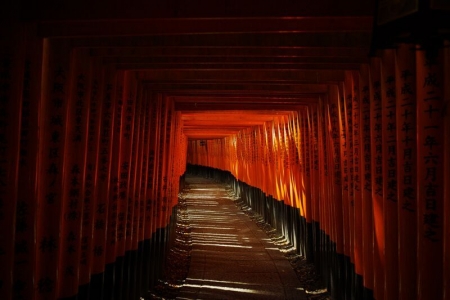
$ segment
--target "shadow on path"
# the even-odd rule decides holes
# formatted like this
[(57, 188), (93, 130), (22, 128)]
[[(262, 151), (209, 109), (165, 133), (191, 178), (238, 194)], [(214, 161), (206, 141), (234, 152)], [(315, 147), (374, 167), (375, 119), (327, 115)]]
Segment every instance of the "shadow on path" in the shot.
[(186, 201), (191, 231), (192, 246), (190, 268), (185, 282), (178, 294), (177, 299), (306, 299), (305, 294), (292, 267), (287, 259), (261, 228), (236, 206), (231, 189), (224, 184), (208, 179), (196, 177), (186, 177), (187, 187), (182, 194)]

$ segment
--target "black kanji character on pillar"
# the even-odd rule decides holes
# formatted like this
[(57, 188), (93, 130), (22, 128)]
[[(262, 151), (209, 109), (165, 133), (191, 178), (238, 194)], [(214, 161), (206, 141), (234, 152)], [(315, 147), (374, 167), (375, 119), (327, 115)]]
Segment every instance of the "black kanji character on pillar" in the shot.
[(72, 254), (76, 252), (75, 247), (75, 245), (73, 244), (69, 244), (67, 247), (67, 253)]
[(51, 236), (49, 238), (45, 237), (41, 240), (39, 248), (42, 252), (46, 252), (47, 251), (50, 253), (57, 249), (57, 242), (55, 238)]
[(428, 73), (428, 74), (425, 78), (424, 82), (423, 87), (430, 86), (437, 87), (439, 86), (437, 78), (437, 74), (435, 73)]
[(405, 201), (402, 205), (402, 209), (410, 212), (415, 212), (415, 211), (414, 207), (410, 201)]
[(433, 113), (434, 113), (442, 111), (438, 108), (433, 108), (433, 107), (430, 103), (428, 110), (425, 110), (424, 112), (429, 114), (429, 119), (432, 119), (433, 117)]
[(75, 275), (74, 267), (72, 266), (67, 266), (65, 270), (65, 274), (66, 276), (70, 276), (74, 277)]
[(54, 204), (56, 199), (57, 195), (56, 193), (48, 193), (46, 196), (47, 203), (50, 204)]
[(77, 240), (77, 235), (72, 231), (70, 231), (67, 237), (67, 241), (72, 242)]
[(58, 109), (62, 108), (64, 100), (61, 98), (57, 97), (52, 100), (53, 104), (54, 107)]
[(437, 159), (438, 159), (438, 155), (432, 155), (434, 154), (430, 152), (428, 156), (424, 156), (425, 160), (425, 164), (429, 164), (431, 163), (435, 165), (437, 165), (438, 164)]
[(100, 230), (104, 229), (105, 225), (105, 224), (104, 220), (101, 219), (97, 219), (95, 222), (95, 226), (94, 224), (95, 229)]
[(55, 82), (53, 85), (53, 92), (56, 93), (64, 93), (64, 85), (63, 83)]
[(386, 80), (386, 83), (389, 84), (394, 84), (395, 82), (395, 77), (393, 76), (388, 76)]
[(405, 83), (401, 88), (401, 94), (404, 95), (412, 95), (414, 94), (413, 90), (411, 86), (411, 84), (407, 83)]
[(69, 208), (73, 210), (76, 210), (78, 206), (78, 200), (74, 199), (76, 200), (71, 200), (69, 203)]
[(402, 118), (403, 116), (405, 120), (408, 119), (408, 116), (413, 115), (413, 112), (407, 109), (405, 109), (402, 115)]
[(101, 203), (97, 205), (97, 210), (95, 211), (99, 214), (104, 214), (106, 211), (106, 205), (103, 203)]
[(66, 76), (65, 78), (65, 72), (64, 70), (60, 65), (57, 70), (55, 72), (55, 78), (59, 78), (60, 79), (65, 80)]
[(80, 215), (80, 213), (74, 210), (73, 210), (71, 211), (70, 211), (65, 215), (67, 220), (71, 221), (75, 221), (75, 220), (79, 219)]
[(58, 115), (54, 116), (52, 116), (51, 119), (50, 124), (53, 126), (61, 126), (62, 128), (63, 124), (62, 116)]
[(412, 123), (404, 122), (402, 126), (402, 131), (404, 131), (406, 135), (407, 134), (410, 133), (408, 132), (414, 129), (412, 125)]
[(433, 228), (439, 228), (439, 223), (438, 218), (439, 220), (439, 215), (434, 213), (429, 213), (431, 214), (425, 214), (423, 215), (424, 217), (423, 221), (424, 225), (427, 225)]
[(435, 184), (430, 183), (426, 186), (426, 190), (425, 190), (427, 198), (428, 197), (436, 197), (437, 195), (437, 190), (439, 186)]
[(49, 151), (49, 158), (51, 159), (58, 158), (59, 156), (59, 148), (50, 148)]
[(47, 278), (41, 278), (38, 282), (38, 291), (41, 293), (48, 293), (53, 291), (54, 287), (54, 281), (49, 277), (45, 277)]
[(59, 132), (60, 131), (53, 131), (52, 136), (52, 142), (55, 143), (59, 143), (60, 141), (60, 136), (61, 136)]
[(13, 285), (13, 289), (15, 296), (16, 297), (20, 296), (21, 293), (25, 290), (26, 286), (26, 282), (19, 279), (17, 281), (16, 279)]
[(388, 88), (386, 92), (386, 97), (391, 98), (395, 97), (396, 95), (395, 88)]
[(406, 198), (411, 199), (415, 199), (415, 189), (414, 189), (411, 187), (407, 187), (403, 189), (403, 197)]
[(426, 173), (425, 180), (432, 181), (430, 182), (435, 182), (437, 177), (437, 169), (436, 167), (432, 167), (430, 168), (426, 168)]
[(93, 250), (94, 254), (94, 256), (101, 256), (103, 253), (103, 247), (101, 246), (95, 246)]
[(70, 197), (79, 197), (80, 191), (78, 188), (74, 188), (70, 189), (69, 193), (70, 195)]
[(80, 174), (80, 169), (78, 165), (79, 164), (74, 164), (71, 171), (72, 174)]
[(54, 163), (52, 163), (49, 167), (47, 171), (48, 174), (51, 175), (57, 175), (58, 173), (58, 168), (56, 164)]
[(404, 69), (401, 73), (401, 78), (405, 80), (406, 80), (413, 75), (411, 71), (412, 70), (407, 69), (405, 71)]
[(15, 254), (24, 254), (28, 253), (28, 245), (26, 240), (21, 240), (23, 241), (16, 241), (15, 246)]
[(28, 229), (28, 225), (25, 218), (23, 217), (18, 217), (16, 221), (16, 232), (24, 232)]
[(437, 237), (436, 237), (438, 233), (436, 230), (430, 227), (426, 229), (424, 233), (425, 238), (426, 238), (432, 242), (438, 242), (441, 240)]
[(24, 201), (20, 201), (17, 205), (17, 216), (21, 217), (25, 216), (28, 212), (28, 204)]
[(425, 139), (424, 146), (428, 146), (432, 151), (433, 146), (439, 145), (438, 144), (437, 140), (435, 136), (432, 136), (428, 135)]

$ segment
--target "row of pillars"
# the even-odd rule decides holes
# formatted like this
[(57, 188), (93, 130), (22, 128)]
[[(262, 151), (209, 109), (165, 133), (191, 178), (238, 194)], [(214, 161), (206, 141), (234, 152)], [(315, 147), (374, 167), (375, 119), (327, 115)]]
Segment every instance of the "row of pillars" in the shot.
[[(188, 163), (228, 171), (239, 181), (262, 191), (264, 198), (272, 198), (297, 211), (300, 218), (304, 218), (308, 227), (317, 229), (313, 241), (328, 239), (335, 249), (335, 253), (349, 261), (356, 279), (360, 278), (363, 289), (373, 291), (374, 299), (450, 299), (450, 123), (447, 106), (450, 95), (450, 52), (444, 47), (425, 50), (417, 46), (404, 44), (395, 49), (384, 50), (357, 71), (348, 71), (343, 82), (329, 85), (329, 91), (316, 103), (310, 104), (286, 117), (276, 117), (263, 125), (248, 129), (222, 140), (190, 141), (188, 147)], [(334, 282), (331, 277), (340, 276), (339, 265), (328, 265), (324, 275), (330, 283)], [(321, 257), (329, 247), (322, 244), (313, 251), (302, 251), (313, 260)], [(355, 298), (356, 291), (345, 289), (340, 296), (345, 299)], [(294, 221), (288, 228), (296, 226)]]
[(145, 294), (159, 276), (174, 208), (178, 200), (179, 179), (184, 174), (187, 142), (182, 132), (181, 115), (174, 110), (174, 104), (162, 94), (146, 91), (133, 72), (119, 70), (94, 58), (84, 49), (70, 47), (66, 41), (42, 39), (23, 30), (15, 33), (0, 50), (0, 282), (0, 299), (103, 299), (134, 299)]

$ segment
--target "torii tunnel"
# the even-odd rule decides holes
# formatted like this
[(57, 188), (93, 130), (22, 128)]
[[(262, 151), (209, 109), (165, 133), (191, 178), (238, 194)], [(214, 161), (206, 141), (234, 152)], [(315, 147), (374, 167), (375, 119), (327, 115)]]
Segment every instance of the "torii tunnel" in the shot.
[[(280, 1), (104, 1), (23, 1), (4, 2), (1, 13), (0, 86), (0, 299), (138, 299), (157, 280), (169, 233), (186, 171), (190, 167), (228, 180), (268, 222), (277, 206), (277, 227), (302, 255), (317, 265), (334, 299), (450, 299), (450, 119), (447, 111), (450, 97), (450, 50), (447, 31), (431, 26), (434, 9), (448, 13), (446, 1), (426, 1), (427, 9), (412, 20), (426, 20), (413, 28), (421, 35), (398, 34), (395, 41), (381, 25), (397, 14), (383, 15), (384, 4), (392, 1), (370, 1), (348, 0)], [(413, 0), (400, 16), (416, 17), (423, 4)], [(409, 27), (402, 25), (398, 32), (408, 34)]]

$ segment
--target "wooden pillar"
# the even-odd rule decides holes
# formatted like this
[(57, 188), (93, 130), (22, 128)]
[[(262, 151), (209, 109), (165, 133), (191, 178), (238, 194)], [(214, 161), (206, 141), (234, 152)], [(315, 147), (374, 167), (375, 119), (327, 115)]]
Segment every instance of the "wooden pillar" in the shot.
[(343, 125), (341, 135), (345, 145), (343, 155), (343, 190), (345, 202), (343, 208), (346, 215), (347, 228), (347, 233), (348, 255), (351, 263), (354, 265), (354, 249), (354, 231), (355, 233), (354, 224), (354, 191), (353, 187), (354, 185), (353, 178), (354, 174), (353, 169), (353, 159), (354, 155), (353, 148), (353, 114), (353, 84), (351, 72), (346, 71), (346, 73), (343, 90), (343, 96), (341, 100), (341, 112), (344, 124)]
[(101, 127), (103, 119), (103, 109), (107, 109), (104, 104), (104, 83), (102, 69), (99, 62), (90, 58), (90, 87), (89, 116), (87, 134), (87, 145), (85, 177), (85, 188), (83, 198), (83, 203), (82, 226), (80, 264), (79, 282), (80, 286), (86, 286), (90, 283), (94, 269), (95, 260), (94, 257), (98, 259), (94, 250), (95, 239), (94, 232), (98, 230), (105, 230), (106, 224), (106, 220), (102, 219), (97, 219), (97, 217), (105, 213), (104, 204), (100, 202), (98, 197), (100, 182), (99, 174), (100, 170), (100, 145)]
[(415, 142), (417, 133), (416, 108), (416, 94), (415, 49), (414, 45), (403, 44), (397, 49), (396, 72), (396, 92), (397, 104), (396, 108), (397, 118), (397, 155), (398, 159), (397, 163), (398, 201), (397, 205), (398, 209), (398, 258), (399, 274), (398, 279), (399, 299), (416, 299), (417, 295), (416, 283), (417, 281), (417, 257), (416, 251), (411, 251), (411, 249), (417, 248), (417, 180), (416, 172), (417, 166), (417, 148)]
[[(94, 215), (94, 223), (92, 253), (93, 260), (92, 265), (92, 273), (100, 276), (105, 270), (105, 266), (113, 258), (105, 258), (112, 253), (108, 252), (111, 248), (112, 239), (107, 239), (107, 234), (111, 225), (110, 221), (114, 202), (111, 199), (113, 195), (111, 190), (112, 180), (116, 177), (112, 174), (113, 166), (113, 161), (115, 161), (113, 146), (114, 128), (116, 115), (115, 113), (117, 105), (115, 90), (116, 89), (115, 70), (108, 66), (101, 70), (102, 81), (100, 85), (102, 98), (99, 100), (102, 104), (101, 109), (101, 115), (98, 121), (100, 139), (99, 144), (97, 186), (94, 197), (97, 198)], [(96, 157), (89, 157), (89, 162)]]
[(374, 297), (381, 300), (384, 299), (385, 273), (384, 244), (384, 226), (383, 203), (383, 162), (382, 126), (381, 73), (380, 59), (373, 58), (370, 65), (371, 69), (371, 132), (372, 174), (372, 206), (374, 225)]
[(383, 146), (382, 151), (382, 176), (383, 180), (382, 184), (383, 204), (383, 226), (385, 241), (384, 246), (385, 268), (385, 282), (385, 299), (398, 299), (398, 293), (398, 214), (397, 173), (397, 152), (396, 91), (395, 68), (395, 50), (385, 50), (382, 55), (381, 64), (382, 69), (381, 74), (381, 99), (382, 142)]
[(339, 92), (337, 84), (329, 87), (329, 118), (330, 118), (329, 122), (331, 129), (330, 133), (332, 140), (333, 170), (333, 212), (333, 228), (335, 228), (335, 234), (336, 252), (339, 254), (344, 254), (343, 218), (342, 209), (342, 170), (341, 157), (339, 115)]
[(70, 78), (69, 88), (64, 92), (68, 95), (68, 111), (66, 121), (66, 136), (64, 150), (64, 174), (62, 192), (62, 205), (61, 210), (62, 216), (61, 225), (58, 270), (58, 289), (57, 294), (59, 298), (72, 297), (78, 293), (79, 277), (79, 263), (81, 254), (82, 221), (85, 190), (85, 179), (87, 148), (87, 135), (89, 115), (90, 87), (90, 67), (88, 58), (85, 52), (81, 50), (74, 50), (71, 55)]
[[(362, 241), (363, 237), (362, 220), (363, 220), (362, 213), (362, 182), (361, 175), (363, 174), (361, 168), (362, 164), (361, 153), (361, 146), (363, 145), (361, 137), (362, 136), (361, 123), (361, 111), (360, 88), (359, 80), (360, 76), (358, 71), (352, 71), (352, 78), (353, 87), (352, 96), (352, 115), (349, 117), (353, 119), (351, 128), (353, 139), (353, 146), (352, 150), (353, 156), (353, 176), (352, 180), (353, 198), (354, 220), (354, 236), (353, 234), (354, 242), (354, 255), (355, 273), (361, 277), (363, 274), (363, 245)], [(359, 298), (362, 295), (358, 295)]]
[[(444, 263), (443, 267), (444, 271), (443, 277), (444, 283), (443, 299), (450, 299), (450, 201), (444, 201), (444, 207), (445, 211), (444, 213), (445, 219), (444, 228)], [(444, 185), (444, 199), (450, 199), (450, 139), (446, 138), (445, 141), (445, 149), (444, 154), (446, 152), (444, 169), (445, 174)], [(444, 51), (445, 55), (444, 62), (444, 72), (445, 84), (444, 95), (445, 99), (450, 99), (450, 47), (449, 49), (450, 42), (448, 41), (444, 44), (447, 46)], [(444, 136), (450, 136), (450, 118), (448, 114), (448, 107), (445, 116), (445, 125)]]
[(35, 299), (34, 291), (36, 286), (34, 284), (36, 276), (36, 252), (38, 249), (36, 244), (37, 204), (38, 165), (39, 137), (39, 122), (40, 114), (42, 57), (43, 45), (42, 39), (34, 37), (34, 28), (30, 27), (27, 32), (26, 49), (23, 84), (21, 122), (20, 147), (19, 173), (18, 184), (18, 198), (16, 211), (15, 234), (15, 248), (13, 277), (14, 277), (13, 299)]
[[(0, 263), (2, 267), (0, 273), (0, 294), (7, 300), (12, 299), (14, 259), (16, 250), (21, 248), (15, 248), (16, 214), (16, 208), (23, 210), (18, 204), (18, 189), (20, 149), (22, 103), (30, 99), (23, 99), (23, 94), (25, 63), (25, 29), (14, 20), (10, 24), (8, 21), (10, 16), (5, 16), (7, 22), (1, 22), (0, 57)], [(7, 5), (4, 9), (6, 13), (12, 13)]]
[(62, 207), (64, 176), (68, 171), (64, 168), (67, 122), (67, 114), (71, 75), (70, 64), (70, 48), (62, 42), (46, 40), (44, 44), (42, 103), (40, 110), (42, 114), (40, 121), (41, 134), (39, 138), (41, 142), (40, 147), (40, 165), (39, 172), (40, 176), (38, 186), (37, 235), (36, 239), (38, 249), (36, 259), (37, 264), (36, 289), (37, 299), (51, 299), (57, 297), (57, 288), (60, 277), (58, 270), (59, 265), (58, 254), (63, 246), (62, 239), (62, 233), (65, 225)]
[(374, 230), (373, 223), (372, 184), (372, 163), (371, 140), (371, 103), (370, 98), (371, 85), (369, 73), (370, 71), (368, 65), (362, 65), (360, 73), (361, 120), (361, 139), (362, 143), (361, 148), (361, 170), (362, 182), (361, 186), (362, 190), (362, 226), (363, 234), (362, 238), (363, 254), (363, 283), (366, 288), (370, 290), (374, 290), (374, 280), (373, 257), (374, 245), (373, 240)]
[(418, 260), (418, 279), (417, 283), (418, 291), (418, 299), (441, 299), (443, 295), (443, 259), (444, 193), (444, 132), (444, 116), (443, 112), (445, 108), (444, 96), (443, 49), (433, 51), (417, 50), (416, 55), (417, 85), (417, 156), (418, 208), (417, 212), (418, 240), (417, 254)]

